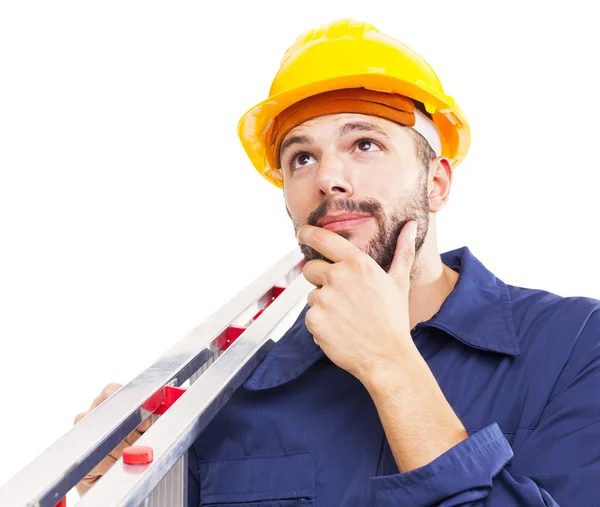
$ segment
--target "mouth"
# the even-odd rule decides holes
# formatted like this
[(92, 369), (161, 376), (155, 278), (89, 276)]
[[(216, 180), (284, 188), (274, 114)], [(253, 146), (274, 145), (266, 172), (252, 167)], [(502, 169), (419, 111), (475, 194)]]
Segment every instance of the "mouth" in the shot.
[(327, 215), (317, 222), (317, 226), (319, 226), (334, 232), (348, 231), (362, 225), (373, 218), (371, 215), (349, 214), (344, 214), (342, 215)]

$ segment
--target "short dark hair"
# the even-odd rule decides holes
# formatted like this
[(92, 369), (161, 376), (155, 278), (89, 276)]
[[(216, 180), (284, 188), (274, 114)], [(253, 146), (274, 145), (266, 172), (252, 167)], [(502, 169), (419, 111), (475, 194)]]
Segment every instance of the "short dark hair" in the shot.
[(436, 153), (432, 148), (427, 140), (418, 132), (412, 128), (408, 127), (409, 133), (412, 138), (414, 143), (415, 151), (417, 158), (421, 164), (425, 169), (428, 169), (430, 164), (433, 159), (437, 157)]

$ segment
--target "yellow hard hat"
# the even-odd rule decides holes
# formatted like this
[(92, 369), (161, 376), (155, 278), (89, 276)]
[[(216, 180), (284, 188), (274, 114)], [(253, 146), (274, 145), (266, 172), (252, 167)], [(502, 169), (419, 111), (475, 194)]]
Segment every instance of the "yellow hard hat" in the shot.
[(270, 89), (269, 97), (246, 112), (240, 120), (238, 127), (238, 133), (243, 146), (254, 166), (263, 176), (277, 187), (282, 188), (283, 181), (280, 169), (269, 165), (266, 155), (266, 137), (275, 117), (290, 106), (308, 97), (333, 90), (359, 88), (399, 94), (423, 103), (439, 132), (441, 140), (441, 154), (449, 159), (454, 168), (466, 157), (470, 142), (470, 128), (463, 113), (451, 97), (445, 94), (439, 79), (427, 62), (414, 51), (392, 38), (381, 33), (371, 24), (345, 19), (309, 31), (300, 36), (286, 52)]

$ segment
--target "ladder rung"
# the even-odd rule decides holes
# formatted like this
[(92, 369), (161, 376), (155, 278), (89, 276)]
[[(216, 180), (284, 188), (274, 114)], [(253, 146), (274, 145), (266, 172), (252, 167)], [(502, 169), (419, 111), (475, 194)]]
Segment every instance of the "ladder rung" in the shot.
[(285, 287), (275, 286), (274, 286), (272, 290), (271, 298), (267, 303), (265, 307), (260, 309), (253, 317), (252, 320), (256, 320), (271, 303), (285, 290)]

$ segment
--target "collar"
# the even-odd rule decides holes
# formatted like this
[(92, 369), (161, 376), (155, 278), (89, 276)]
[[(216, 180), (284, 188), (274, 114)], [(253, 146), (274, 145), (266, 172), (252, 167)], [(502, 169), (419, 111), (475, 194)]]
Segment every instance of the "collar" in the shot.
[[(429, 327), (440, 329), (464, 344), (477, 349), (515, 356), (521, 354), (512, 316), (511, 300), (508, 287), (488, 270), (470, 251), (466, 246), (441, 255), (444, 264), (458, 272), (459, 276), (454, 289), (445, 300), (440, 309), (430, 320), (418, 324), (415, 329)], [(281, 385), (298, 377), (325, 355), (315, 343), (311, 333), (307, 330), (304, 321), (308, 306), (306, 306), (290, 329), (272, 349), (244, 383), (245, 388), (251, 390), (262, 390)]]
[(430, 320), (420, 323), (415, 327), (437, 327), (467, 345), (477, 349), (515, 356), (520, 354), (519, 341), (515, 330), (510, 293), (507, 285), (490, 272), (466, 247), (442, 254), (442, 262), (460, 274), (454, 289), (448, 296), (437, 313)]

